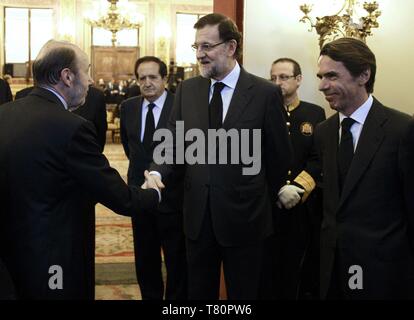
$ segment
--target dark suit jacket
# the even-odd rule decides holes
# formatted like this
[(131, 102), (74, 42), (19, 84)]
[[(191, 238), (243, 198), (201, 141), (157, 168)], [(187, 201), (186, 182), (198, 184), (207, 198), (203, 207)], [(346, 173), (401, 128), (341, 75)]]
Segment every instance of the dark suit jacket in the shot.
[[(86, 99), (85, 104), (73, 111), (75, 113), (81, 116), (85, 119), (90, 121), (94, 124), (97, 134), (98, 143), (101, 147), (101, 151), (103, 151), (106, 140), (107, 123), (106, 114), (106, 107), (104, 93), (103, 95), (102, 91), (90, 85)], [(15, 100), (23, 98), (30, 94), (34, 87), (28, 87), (21, 90), (16, 93)]]
[(103, 151), (106, 141), (107, 121), (105, 97), (102, 91), (90, 85), (86, 99), (85, 104), (73, 111), (75, 113), (81, 116), (85, 119), (90, 121), (94, 124), (97, 134), (97, 139), (102, 151)]
[(25, 88), (16, 92), (15, 99), (16, 100), (23, 98), (30, 94), (30, 93), (33, 89), (35, 87), (31, 86), (26, 88)]
[[(2, 206), (0, 229), (0, 256), (11, 274), (19, 298), (40, 299), (93, 299), (91, 287), (94, 283), (94, 275), (90, 273), (94, 262), (94, 252), (90, 250), (92, 229), (90, 203), (96, 201), (121, 214), (132, 215), (142, 208), (150, 208), (158, 203), (158, 196), (155, 190), (138, 190), (125, 184), (117, 171), (111, 168), (106, 158), (101, 154), (93, 125), (79, 116), (65, 110), (59, 99), (53, 93), (41, 88), (35, 88), (27, 97), (5, 105), (0, 108), (0, 165), (2, 169), (0, 176), (0, 202)], [(55, 264), (63, 269), (63, 290), (49, 290), (48, 282), (50, 277), (49, 268)]]
[(8, 102), (12, 101), (13, 97), (12, 98), (12, 93), (9, 84), (5, 80), (0, 78), (0, 105)]
[(140, 93), (140, 88), (137, 84), (133, 84), (135, 85), (130, 86), (127, 91), (127, 98), (135, 97), (140, 95), (141, 91)]
[(2, 261), (0, 258), (0, 301), (5, 300), (11, 300), (15, 299), (15, 296), (13, 284), (9, 273)]
[[(339, 195), (337, 161), (339, 117), (337, 113), (318, 126), (315, 135), (315, 141), (322, 163), (324, 197), (324, 212), (321, 233), (321, 291), (322, 299), (326, 296), (329, 284), (336, 250), (336, 256), (343, 286), (348, 286), (348, 281), (351, 276), (347, 271), (351, 265), (361, 265), (363, 272), (363, 290), (352, 290), (352, 297), (375, 299), (412, 297), (414, 286), (413, 242), (414, 238), (414, 212), (413, 208), (414, 196), (413, 180), (414, 124), (407, 115), (386, 107), (375, 99), (363, 127), (350, 169), (344, 184), (342, 195)], [(411, 136), (407, 136), (410, 129)]]
[[(281, 97), (279, 89), (271, 83), (242, 70), (223, 125), (225, 130), (234, 129), (240, 134), (241, 129), (261, 129), (261, 171), (255, 175), (242, 175), (243, 163), (222, 165), (206, 164), (185, 165), (184, 196), (184, 230), (188, 238), (197, 239), (200, 231), (207, 204), (210, 208), (213, 228), (217, 239), (221, 245), (228, 246), (248, 245), (260, 241), (272, 233), (271, 201), (276, 201), (277, 190), (284, 184), (291, 158), (291, 148), (284, 119), (281, 110)], [(206, 137), (209, 124), (209, 99), (210, 79), (196, 77), (182, 82), (178, 88), (169, 125), (175, 136), (176, 121), (184, 121), (185, 131), (195, 128), (201, 129)], [(153, 164), (151, 169), (159, 171), (164, 179), (173, 169), (172, 165), (159, 165)], [(230, 147), (227, 147), (228, 157), (230, 163)], [(250, 139), (248, 144), (251, 152), (252, 144)], [(193, 143), (185, 142), (185, 148)]]
[[(148, 169), (152, 161), (152, 154), (148, 154), (144, 148), (140, 139), (141, 135), (142, 115), (142, 110), (143, 96), (129, 98), (121, 104), (121, 115), (120, 119), (121, 133), (121, 139), (125, 153), (129, 159), (128, 176), (128, 184), (136, 186), (141, 186), (144, 182), (144, 171)], [(161, 212), (173, 212), (182, 211), (183, 183), (182, 175), (179, 171), (175, 171), (170, 177), (166, 177), (165, 183), (166, 187), (162, 192), (162, 201), (158, 209)], [(156, 129), (166, 128), (167, 124), (172, 108), (174, 100), (174, 95), (168, 92), (167, 97), (160, 116)], [(160, 143), (154, 142), (153, 147)]]

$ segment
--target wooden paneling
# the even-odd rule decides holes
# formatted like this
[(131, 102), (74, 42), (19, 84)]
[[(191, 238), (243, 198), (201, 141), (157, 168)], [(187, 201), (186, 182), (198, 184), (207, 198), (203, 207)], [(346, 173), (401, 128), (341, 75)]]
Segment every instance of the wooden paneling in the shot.
[[(227, 1), (219, 0), (214, 0), (214, 4), (213, 9), (215, 13), (220, 13), (230, 18), (235, 22), (237, 26), (239, 31), (243, 34), (244, 22), (244, 0), (225, 0)], [(243, 55), (237, 60), (241, 65), (243, 62)]]
[(95, 82), (102, 78), (107, 82), (113, 78), (117, 80), (126, 80), (130, 78), (134, 78), (134, 65), (139, 55), (139, 47), (106, 47), (94, 46), (92, 49), (92, 76)]

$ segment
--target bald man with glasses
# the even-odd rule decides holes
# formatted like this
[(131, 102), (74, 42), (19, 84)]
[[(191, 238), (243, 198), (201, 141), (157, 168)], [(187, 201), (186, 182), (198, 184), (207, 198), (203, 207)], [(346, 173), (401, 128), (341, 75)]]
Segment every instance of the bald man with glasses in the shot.
[(296, 61), (290, 58), (279, 58), (273, 62), (270, 73), (271, 81), (280, 87), (284, 98), (284, 112), (294, 152), (294, 161), (288, 173), (288, 178), (285, 185), (279, 191), (278, 208), (274, 209), (275, 243), (276, 248), (275, 267), (276, 272), (272, 292), (276, 298), (291, 299), (310, 298), (318, 296), (319, 254), (319, 234), (321, 215), (321, 207), (320, 190), (316, 188), (316, 183), (307, 171), (308, 161), (313, 143), (313, 132), (317, 124), (325, 120), (325, 111), (319, 106), (299, 99), (298, 90), (302, 81), (302, 74), (300, 66)]

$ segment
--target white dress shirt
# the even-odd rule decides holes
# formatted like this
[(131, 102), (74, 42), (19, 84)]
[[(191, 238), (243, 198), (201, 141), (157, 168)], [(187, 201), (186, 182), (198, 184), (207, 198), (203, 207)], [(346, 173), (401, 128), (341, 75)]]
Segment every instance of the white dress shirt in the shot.
[(228, 111), (231, 100), (238, 80), (240, 75), (240, 67), (238, 63), (236, 61), (236, 64), (232, 71), (223, 79), (220, 81), (214, 80), (216, 79), (211, 79), (211, 83), (209, 97), (209, 103), (211, 100), (213, 95), (214, 89), (214, 84), (217, 82), (222, 82), (226, 86), (222, 89), (221, 93), (223, 105), (223, 117), (222, 121), (224, 122), (224, 120)]
[[(361, 132), (367, 116), (371, 108), (373, 103), (373, 99), (372, 95), (369, 95), (368, 99), (357, 109), (349, 116), (355, 121), (350, 130), (352, 134), (353, 138), (354, 152), (355, 152), (359, 139)], [(339, 113), (339, 119), (340, 125), (342, 122), (342, 120), (347, 117), (341, 113)], [(339, 142), (341, 138), (341, 125), (340, 126), (339, 124)]]
[[(152, 103), (156, 106), (152, 109), (154, 117), (155, 123), (155, 128), (156, 128), (159, 121), (162, 110), (167, 97), (167, 91), (164, 90), (163, 94), (156, 100)], [(146, 117), (148, 110), (148, 106), (151, 102), (144, 98), (144, 100), (142, 104), (142, 108), (141, 129), (141, 134), (140, 138), (141, 142), (143, 141), (145, 129)]]

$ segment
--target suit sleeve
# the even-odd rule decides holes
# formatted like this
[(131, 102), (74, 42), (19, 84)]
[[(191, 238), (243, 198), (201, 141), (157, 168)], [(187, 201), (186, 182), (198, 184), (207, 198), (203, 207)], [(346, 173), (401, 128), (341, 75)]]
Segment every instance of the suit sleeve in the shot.
[(96, 140), (92, 124), (85, 121), (79, 128), (73, 137), (67, 151), (66, 165), (69, 173), (75, 180), (95, 201), (99, 202), (119, 214), (130, 216), (137, 213), (140, 209), (151, 209), (157, 206), (158, 202), (158, 196), (157, 191), (152, 189), (144, 190), (132, 186), (128, 187), (116, 170), (110, 167), (109, 163), (105, 156), (100, 152), (100, 148)]
[(289, 137), (285, 119), (282, 113), (282, 101), (280, 92), (275, 88), (270, 96), (266, 109), (264, 135), (264, 146), (266, 169), (269, 179), (269, 183), (272, 189), (273, 194), (277, 194), (278, 190), (284, 185), (286, 180), (288, 171), (292, 163), (293, 151)]
[(403, 183), (405, 204), (406, 208), (407, 215), (408, 229), (409, 240), (411, 245), (412, 252), (414, 252), (414, 119), (410, 121), (406, 135), (403, 139), (402, 146), (402, 150), (400, 158), (401, 168), (401, 175)]

